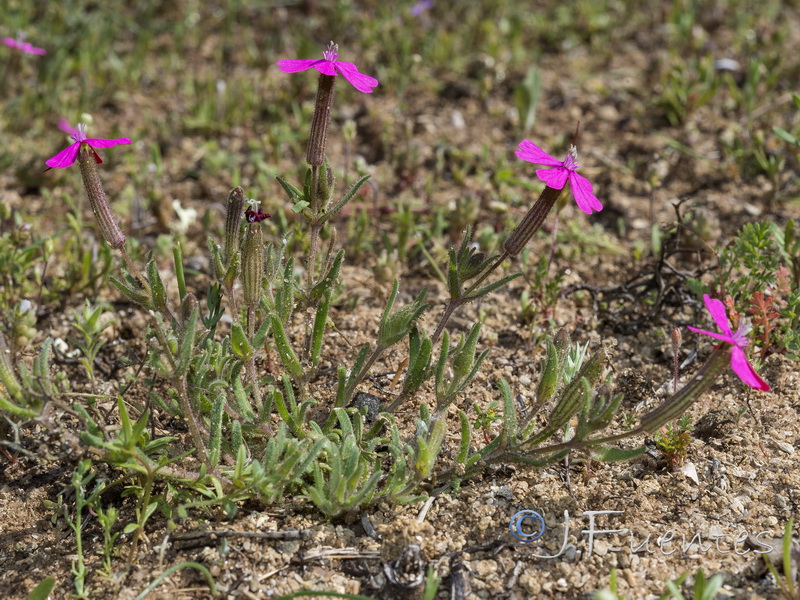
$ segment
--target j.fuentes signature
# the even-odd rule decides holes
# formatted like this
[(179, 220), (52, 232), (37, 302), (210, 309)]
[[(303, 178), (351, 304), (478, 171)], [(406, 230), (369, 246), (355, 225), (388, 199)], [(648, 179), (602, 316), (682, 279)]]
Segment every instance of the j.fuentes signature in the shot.
[[(742, 556), (752, 552), (757, 555), (771, 552), (774, 548), (761, 536), (772, 536), (772, 531), (762, 531), (753, 535), (744, 529), (732, 534), (694, 532), (689, 538), (683, 533), (679, 534), (674, 530), (668, 529), (656, 538), (649, 534), (643, 539), (637, 540), (629, 529), (597, 529), (596, 516), (623, 514), (623, 511), (604, 510), (606, 511), (585, 511), (580, 515), (588, 518), (588, 529), (581, 529), (581, 534), (587, 538), (587, 556), (591, 557), (594, 547), (595, 538), (602, 535), (617, 534), (621, 536), (630, 536), (629, 545), (631, 552), (653, 554), (657, 552), (667, 556), (679, 553), (683, 555), (709, 552), (713, 550), (721, 554), (735, 553)], [(546, 529), (543, 517), (537, 511), (525, 510), (515, 514), (511, 519), (509, 528), (513, 536), (521, 542), (529, 543), (541, 538)], [(564, 521), (563, 541), (559, 552), (553, 555), (532, 554), (538, 558), (557, 558), (567, 550), (570, 525), (569, 511), (564, 510)], [(623, 548), (611, 546), (609, 552), (619, 551)], [(746, 547), (747, 543), (757, 547)], [(532, 525), (533, 531), (528, 531)]]

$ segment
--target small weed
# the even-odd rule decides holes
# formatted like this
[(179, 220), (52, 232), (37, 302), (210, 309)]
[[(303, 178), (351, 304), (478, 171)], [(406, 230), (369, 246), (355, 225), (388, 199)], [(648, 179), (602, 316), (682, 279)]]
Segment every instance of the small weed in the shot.
[(656, 448), (663, 453), (667, 461), (670, 471), (676, 472), (685, 461), (692, 441), (691, 432), (692, 427), (689, 415), (684, 415), (680, 419), (673, 423), (668, 424), (655, 433), (654, 437)]

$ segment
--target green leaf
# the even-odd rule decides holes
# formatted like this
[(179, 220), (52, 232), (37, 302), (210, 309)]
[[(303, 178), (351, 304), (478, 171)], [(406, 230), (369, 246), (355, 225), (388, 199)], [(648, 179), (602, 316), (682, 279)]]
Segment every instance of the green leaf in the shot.
[(40, 582), (28, 596), (28, 600), (47, 600), (55, 585), (55, 578), (51, 576), (48, 576)]
[[(384, 317), (381, 322), (378, 335), (378, 345), (382, 348), (388, 348), (407, 336), (414, 326), (416, 321), (424, 312), (430, 306), (424, 302), (427, 290), (423, 289), (418, 296), (411, 304), (400, 309), (390, 316), (388, 314), (388, 310), (384, 312)], [(386, 309), (393, 303), (397, 292), (398, 283), (395, 278), (392, 294)]]
[(303, 369), (295, 353), (290, 344), (285, 332), (282, 321), (277, 314), (273, 314), (271, 318), (274, 341), (283, 365), (286, 370), (296, 381), (300, 381), (303, 376)]
[(341, 200), (337, 203), (322, 217), (321, 222), (325, 222), (342, 210), (358, 191), (368, 180), (371, 177), (368, 175), (364, 175), (353, 184), (349, 191), (345, 194)]
[[(431, 361), (433, 344), (430, 338), (423, 332), (423, 338), (421, 343), (417, 342), (417, 348), (412, 348), (409, 354), (409, 362), (408, 369), (401, 394), (407, 396), (417, 391), (427, 378), (429, 366)], [(414, 332), (418, 330), (414, 327), (410, 334), (410, 345), (413, 345)]]
[(289, 198), (290, 202), (295, 203), (299, 199), (304, 198), (303, 193), (296, 187), (282, 178), (280, 177), (275, 177), (284, 190)]
[(547, 338), (547, 355), (542, 375), (537, 390), (537, 396), (536, 407), (539, 407), (548, 401), (554, 393), (558, 385), (559, 365), (559, 359), (556, 347), (549, 335)]
[(243, 327), (241, 323), (236, 321), (232, 324), (231, 337), (231, 346), (234, 353), (240, 358), (245, 361), (250, 360), (254, 355), (254, 350), (247, 338)]
[(319, 362), (325, 330), (332, 296), (332, 289), (328, 288), (325, 293), (322, 300), (317, 308), (313, 325), (310, 350), (310, 357), (311, 363), (315, 368)]
[(469, 455), (471, 436), (471, 426), (467, 414), (462, 410), (459, 411), (460, 431), (460, 440), (459, 451), (456, 459), (456, 463), (461, 465), (465, 464)]
[(116, 278), (116, 277), (109, 275), (108, 278), (114, 287), (128, 299), (138, 305), (147, 310), (151, 310), (153, 307), (151, 303), (150, 295), (147, 291), (140, 288), (134, 288)]
[(331, 267), (325, 275), (312, 289), (309, 295), (312, 303), (317, 302), (327, 291), (332, 289), (337, 282), (339, 278), (345, 254), (343, 250), (339, 250), (334, 258)]
[(606, 462), (626, 461), (641, 455), (648, 450), (644, 445), (633, 449), (628, 449), (612, 447), (608, 447), (592, 448), (592, 454), (595, 459)]
[(208, 456), (209, 464), (212, 469), (216, 467), (219, 461), (221, 454), (221, 444), (222, 422), (224, 409), (225, 397), (225, 393), (219, 393), (215, 401), (212, 409), (209, 435), (210, 435), (208, 447)]
[(512, 446), (516, 444), (518, 436), (518, 424), (516, 410), (510, 386), (505, 379), (500, 379), (497, 383), (503, 397), (503, 429), (501, 434), (505, 439), (504, 445)]
[(452, 300), (456, 300), (461, 298), (463, 292), (458, 270), (458, 263), (455, 251), (454, 249), (450, 248), (448, 252), (448, 267), (447, 282), (448, 292)]
[(147, 265), (147, 271), (148, 281), (150, 285), (152, 302), (153, 306), (158, 310), (165, 313), (167, 309), (166, 296), (166, 289), (159, 273), (155, 260), (151, 259)]
[(294, 204), (291, 208), (292, 212), (297, 213), (302, 213), (311, 204), (305, 200), (300, 200)]
[(253, 422), (255, 419), (255, 415), (246, 392), (245, 391), (240, 374), (237, 373), (232, 382), (232, 389), (234, 396), (234, 400), (237, 407), (237, 411), (243, 418), (249, 422)]
[(295, 298), (294, 261), (290, 257), (285, 266), (282, 281), (282, 285), (276, 290), (276, 304), (275, 308), (283, 324), (287, 324), (294, 308)]
[(520, 273), (515, 273), (499, 280), (475, 291), (470, 293), (465, 299), (465, 301), (470, 302), (482, 297), (504, 286), (515, 279), (523, 275)]
[(179, 350), (178, 358), (174, 374), (175, 377), (181, 377), (185, 376), (189, 369), (193, 355), (194, 346), (199, 308), (195, 308), (192, 312), (185, 326)]

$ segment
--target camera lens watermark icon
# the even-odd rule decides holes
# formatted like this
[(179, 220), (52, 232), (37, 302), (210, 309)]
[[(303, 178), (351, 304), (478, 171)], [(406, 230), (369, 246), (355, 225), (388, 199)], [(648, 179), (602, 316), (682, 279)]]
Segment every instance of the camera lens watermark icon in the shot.
[[(524, 543), (530, 543), (540, 538), (544, 533), (546, 529), (544, 519), (538, 512), (531, 510), (524, 510), (518, 512), (512, 516), (510, 523), (510, 532), (516, 539)], [(528, 533), (523, 526), (526, 520), (534, 521), (534, 531)]]

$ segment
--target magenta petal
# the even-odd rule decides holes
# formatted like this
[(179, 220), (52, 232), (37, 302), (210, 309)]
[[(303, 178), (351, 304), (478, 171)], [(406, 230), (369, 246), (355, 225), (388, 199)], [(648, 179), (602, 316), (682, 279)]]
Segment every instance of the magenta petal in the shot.
[(26, 53), (38, 55), (43, 55), (47, 53), (44, 49), (36, 47), (29, 43), (6, 37), (2, 41), (5, 45), (19, 50)]
[(536, 170), (536, 175), (550, 187), (556, 189), (563, 189), (568, 177), (568, 170), (562, 166), (561, 168), (547, 169), (540, 169)]
[(130, 139), (126, 138), (108, 139), (91, 138), (83, 141), (93, 148), (99, 148), (112, 147), (117, 145), (130, 144), (132, 143)]
[(724, 303), (719, 300), (711, 298), (708, 294), (704, 294), (704, 302), (713, 319), (721, 331), (729, 336), (733, 335), (728, 321), (727, 314)]
[(520, 150), (516, 151), (516, 156), (522, 160), (536, 164), (557, 167), (563, 166), (563, 162), (548, 154), (525, 138), (519, 145)]
[(732, 347), (731, 361), (731, 366), (733, 370), (744, 383), (755, 389), (769, 391), (770, 387), (754, 370), (747, 359), (745, 352), (740, 348), (736, 346)]
[(593, 188), (591, 183), (584, 177), (571, 170), (569, 176), (570, 184), (573, 195), (579, 208), (586, 214), (592, 214), (593, 211), (602, 211), (603, 207), (598, 198), (592, 192)]
[(688, 329), (694, 332), (703, 334), (722, 341), (733, 345), (734, 343), (732, 336), (704, 330), (696, 328), (691, 326), (687, 326)]
[(58, 128), (70, 135), (75, 135), (78, 131), (78, 129), (70, 125), (69, 121), (62, 117), (59, 121)]
[(50, 168), (64, 168), (74, 164), (77, 157), (80, 145), (80, 142), (75, 142), (45, 162)]
[(291, 73), (303, 71), (316, 67), (317, 63), (328, 62), (322, 59), (304, 59), (302, 60), (282, 60), (278, 61), (277, 65), (282, 72)]
[(29, 43), (23, 43), (20, 49), (30, 54), (39, 55), (46, 55), (46, 50), (42, 48), (36, 47)]
[(364, 93), (372, 93), (374, 88), (379, 84), (378, 80), (372, 77), (359, 72), (357, 68), (353, 63), (338, 61), (332, 64), (337, 71), (354, 87), (358, 90)]
[(336, 76), (337, 74), (334, 66), (334, 62), (326, 60), (321, 60), (318, 64), (314, 65), (314, 69), (321, 73), (325, 75), (332, 76)]

